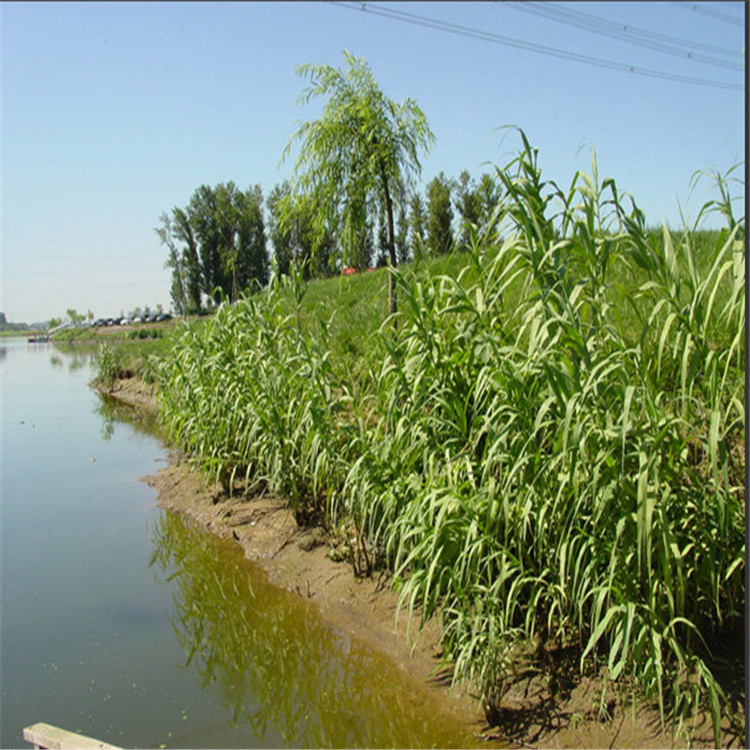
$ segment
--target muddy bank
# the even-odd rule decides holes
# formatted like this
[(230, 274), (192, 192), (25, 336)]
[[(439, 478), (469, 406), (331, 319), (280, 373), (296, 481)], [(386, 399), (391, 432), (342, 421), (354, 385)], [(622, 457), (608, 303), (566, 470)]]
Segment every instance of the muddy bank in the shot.
[(158, 408), (156, 397), (156, 385), (146, 383), (139, 378), (134, 377), (125, 379), (117, 379), (111, 389), (92, 381), (91, 386), (107, 397), (112, 397), (129, 405), (155, 414)]
[(176, 456), (174, 464), (143, 479), (156, 489), (160, 506), (171, 511), (185, 514), (202, 526), (224, 538), (232, 538), (241, 546), (246, 557), (261, 566), (273, 583), (308, 600), (315, 605), (324, 620), (353, 637), (388, 656), (423, 687), (425, 702), (443, 714), (453, 716), (455, 724), (465, 726), (467, 739), (480, 746), (501, 747), (497, 741), (486, 741), (494, 736), (487, 725), (477, 701), (464, 691), (448, 689), (438, 655), (439, 632), (432, 624), (416, 638), (409, 639), (408, 619), (405, 615), (396, 619), (397, 596), (388, 587), (386, 581), (375, 578), (356, 578), (348, 562), (333, 562), (329, 556), (330, 540), (322, 528), (300, 529), (283, 499), (269, 494), (228, 499), (206, 487), (202, 479)]
[[(700, 717), (688, 734), (661, 730), (657, 712), (644, 706), (633, 706), (629, 697), (614, 693), (597, 674), (580, 678), (571, 662), (562, 654), (551, 653), (544, 674), (531, 671), (522, 674), (503, 699), (495, 728), (488, 725), (482, 707), (467, 689), (449, 689), (449, 673), (441, 666), (439, 622), (431, 621), (416, 638), (419, 622), (409, 623), (406, 613), (396, 619), (397, 594), (392, 591), (387, 577), (357, 578), (349, 562), (330, 559), (342, 540), (328, 535), (322, 528), (299, 528), (284, 500), (264, 491), (228, 498), (206, 483), (176, 451), (170, 466), (144, 479), (157, 490), (160, 507), (185, 514), (221, 537), (233, 538), (242, 548), (246, 557), (262, 565), (272, 582), (313, 602), (325, 620), (388, 656), (422, 685), (435, 709), (453, 717), (481, 747), (639, 747), (644, 748), (713, 747), (713, 736), (709, 717)], [(155, 389), (133, 378), (117, 382), (111, 392), (101, 391), (140, 409), (156, 410)], [(742, 747), (744, 742), (737, 725), (727, 725), (721, 746)]]

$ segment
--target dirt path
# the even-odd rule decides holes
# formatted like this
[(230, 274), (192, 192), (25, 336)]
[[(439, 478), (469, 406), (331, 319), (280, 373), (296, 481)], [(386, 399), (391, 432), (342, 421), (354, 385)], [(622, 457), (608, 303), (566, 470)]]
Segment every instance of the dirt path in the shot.
[[(334, 562), (329, 553), (335, 542), (320, 528), (300, 529), (283, 499), (269, 494), (225, 498), (214, 488), (210, 488), (176, 451), (171, 466), (143, 479), (156, 489), (161, 507), (187, 515), (216, 534), (236, 540), (248, 558), (263, 566), (273, 583), (314, 602), (324, 619), (391, 657), (394, 662), (424, 686), (432, 706), (464, 725), (479, 747), (596, 747), (641, 748), (714, 747), (710, 722), (703, 716), (690, 729), (690, 742), (686, 733), (661, 730), (657, 713), (642, 706), (636, 707), (610, 690), (600, 679), (579, 676), (562, 660), (553, 664), (545, 675), (532, 674), (521, 679), (504, 695), (497, 728), (489, 727), (479, 702), (465, 690), (451, 690), (439, 657), (439, 623), (431, 621), (416, 640), (409, 637), (407, 614), (396, 619), (397, 597), (384, 577), (358, 578), (348, 562)], [(116, 383), (111, 395), (139, 408), (156, 409), (153, 389), (133, 379)], [(742, 748), (743, 738), (727, 723), (721, 746)]]

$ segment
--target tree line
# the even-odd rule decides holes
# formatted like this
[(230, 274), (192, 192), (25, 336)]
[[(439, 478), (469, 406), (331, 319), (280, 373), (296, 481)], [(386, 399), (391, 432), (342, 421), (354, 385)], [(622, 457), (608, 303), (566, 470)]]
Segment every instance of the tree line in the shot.
[[(275, 185), (265, 200), (259, 184), (242, 192), (232, 181), (212, 186), (202, 185), (193, 193), (188, 204), (162, 213), (156, 232), (168, 253), (166, 264), (172, 271), (171, 294), (173, 308), (179, 315), (206, 312), (224, 299), (235, 300), (242, 293), (263, 288), (269, 281), (272, 263), (280, 274), (287, 274), (293, 261), (306, 279), (327, 277), (340, 273), (344, 266), (361, 270), (388, 265), (386, 218), (381, 210), (368, 214), (354, 236), (354, 243), (346, 254), (333, 231), (327, 228), (319, 238), (315, 226), (315, 202), (308, 196), (294, 193), (289, 180)], [(415, 191), (400, 198), (397, 203), (394, 233), (396, 264), (445, 254), (455, 247), (460, 249), (468, 244), (468, 224), (480, 225), (490, 214), (499, 201), (500, 187), (493, 175), (486, 173), (477, 180), (464, 170), (458, 179), (449, 179), (442, 172), (427, 184), (424, 194)]]
[[(444, 254), (469, 243), (469, 226), (483, 224), (500, 200), (500, 182), (491, 172), (474, 179), (466, 169), (456, 178), (448, 178), (442, 171), (428, 183), (423, 194), (416, 188), (415, 179), (422, 172), (418, 154), (428, 151), (434, 140), (423, 113), (410, 98), (397, 105), (382, 93), (365, 61), (344, 52), (346, 66), (342, 71), (327, 65), (298, 67), (297, 73), (311, 81), (301, 101), (320, 96), (328, 98), (320, 119), (303, 123), (293, 135), (281, 158), (286, 160), (295, 144), (301, 144), (292, 179), (275, 185), (265, 199), (260, 184), (242, 190), (233, 182), (198, 186), (185, 207), (176, 206), (162, 214), (155, 230), (168, 254), (166, 265), (172, 270), (171, 299), (176, 314), (200, 314), (227, 299), (234, 302), (241, 294), (264, 288), (270, 277), (272, 263), (278, 273), (287, 274), (293, 262), (306, 279), (334, 275), (349, 266), (358, 270)], [(390, 310), (395, 311), (395, 297), (390, 290)]]

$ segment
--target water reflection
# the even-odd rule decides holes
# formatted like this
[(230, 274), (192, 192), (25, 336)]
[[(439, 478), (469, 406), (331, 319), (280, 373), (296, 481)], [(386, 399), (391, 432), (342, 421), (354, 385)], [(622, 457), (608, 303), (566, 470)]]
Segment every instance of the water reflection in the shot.
[(102, 440), (109, 441), (113, 436), (118, 423), (126, 423), (139, 431), (152, 436), (161, 437), (161, 432), (157, 416), (147, 411), (137, 408), (100, 392), (100, 396), (93, 411), (100, 416), (102, 421), (101, 430)]
[[(60, 342), (54, 342), (54, 349), (59, 353), (64, 355), (64, 360), (69, 372), (73, 373), (95, 365), (98, 355), (99, 347), (93, 344), (81, 343), (76, 344)], [(52, 364), (56, 364), (53, 359), (61, 359), (54, 353), (51, 358)]]
[(281, 735), (284, 744), (299, 747), (466, 747), (467, 737), (457, 733), (447, 719), (441, 724), (413, 684), (407, 681), (391, 662), (324, 625), (305, 601), (269, 584), (260, 571), (246, 562), (240, 550), (193, 526), (181, 516), (164, 513), (153, 529), (154, 552), (151, 564), (159, 581), (171, 587), (174, 606), (170, 619), (177, 638), (185, 652), (185, 667), (197, 670), (204, 687), (217, 685), (233, 725), (248, 724), (263, 747), (271, 737)]

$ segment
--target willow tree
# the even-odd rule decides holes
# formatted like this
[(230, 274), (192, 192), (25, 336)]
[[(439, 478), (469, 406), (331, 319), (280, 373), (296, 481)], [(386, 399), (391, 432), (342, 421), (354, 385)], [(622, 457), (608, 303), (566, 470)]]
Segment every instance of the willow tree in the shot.
[[(297, 141), (301, 144), (294, 171), (295, 189), (313, 197), (318, 208), (316, 219), (319, 236), (323, 236), (326, 228), (335, 227), (345, 253), (351, 252), (365, 227), (368, 215), (373, 215), (378, 205), (382, 206), (386, 217), (386, 238), (389, 265), (397, 266), (397, 259), (394, 238), (394, 197), (422, 171), (418, 153), (428, 151), (435, 140), (424, 114), (414, 101), (408, 98), (399, 104), (385, 96), (375, 81), (368, 65), (363, 59), (344, 51), (345, 69), (341, 70), (325, 65), (304, 64), (296, 69), (297, 74), (311, 82), (299, 98), (302, 105), (317, 97), (328, 97), (319, 119), (303, 122), (293, 135), (283, 153), (282, 160), (286, 158)], [(395, 289), (392, 275), (389, 284), (389, 309), (392, 314), (396, 309)]]

